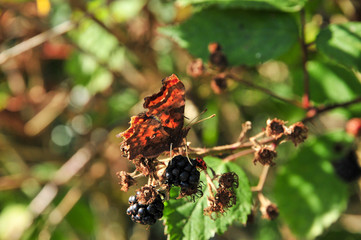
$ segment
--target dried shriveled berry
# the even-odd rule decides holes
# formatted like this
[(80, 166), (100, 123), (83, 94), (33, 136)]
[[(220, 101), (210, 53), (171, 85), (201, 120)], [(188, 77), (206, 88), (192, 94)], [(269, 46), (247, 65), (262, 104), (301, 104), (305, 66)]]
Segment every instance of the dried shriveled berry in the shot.
[(159, 196), (158, 193), (153, 186), (150, 186), (146, 185), (142, 187), (141, 187), (139, 191), (137, 191), (137, 199), (140, 204), (148, 204), (152, 202)]
[(282, 137), (285, 131), (285, 125), (284, 127), (285, 122), (281, 120), (275, 118), (271, 120), (269, 118), (267, 121), (266, 134), (267, 136), (271, 136), (275, 138), (276, 139), (278, 139)]
[(119, 185), (121, 186), (121, 190), (126, 192), (127, 191), (129, 190), (129, 186), (130, 187), (136, 183), (135, 179), (131, 177), (128, 173), (124, 171), (119, 171), (121, 172), (117, 172), (116, 174), (119, 179)]
[(258, 161), (259, 162), (263, 165), (268, 165), (272, 166), (276, 164), (273, 161), (273, 160), (277, 155), (276, 151), (273, 150), (268, 147), (263, 147), (256, 152), (255, 153), (253, 162), (255, 165)]
[(157, 160), (153, 158), (147, 159), (149, 158), (141, 158), (139, 159), (134, 159), (133, 162), (136, 167), (136, 170), (141, 173), (145, 176), (148, 176), (155, 172), (156, 172), (156, 168), (157, 164), (159, 164)]
[(202, 59), (199, 58), (194, 60), (189, 64), (188, 63), (187, 70), (187, 74), (195, 78), (199, 77), (203, 75), (205, 71), (205, 68)]
[(308, 128), (301, 122), (297, 122), (289, 127), (287, 131), (287, 135), (288, 137), (294, 144), (296, 146), (301, 143), (302, 143), (307, 139), (308, 133)]
[[(213, 219), (219, 215), (219, 214), (223, 214), (226, 210), (236, 204), (236, 196), (233, 190), (234, 189), (229, 189), (221, 187), (217, 189), (217, 193), (214, 197), (212, 196), (208, 197), (208, 205), (209, 206), (204, 209), (204, 215), (208, 215), (209, 216)], [(214, 215), (213, 213), (215, 213), (215, 217)]]
[(230, 172), (222, 174), (219, 180), (219, 183), (220, 187), (227, 188), (238, 188), (239, 185), (238, 176), (236, 173), (232, 172)]
[(279, 214), (279, 212), (278, 208), (275, 204), (271, 203), (269, 205), (265, 206), (266, 207), (260, 209), (262, 214), (262, 217), (269, 220), (273, 220), (277, 218)]
[(233, 190), (234, 189), (229, 189), (220, 187), (220, 188), (217, 189), (217, 192), (215, 196), (216, 201), (222, 211), (225, 209), (232, 207), (236, 202), (236, 196)]

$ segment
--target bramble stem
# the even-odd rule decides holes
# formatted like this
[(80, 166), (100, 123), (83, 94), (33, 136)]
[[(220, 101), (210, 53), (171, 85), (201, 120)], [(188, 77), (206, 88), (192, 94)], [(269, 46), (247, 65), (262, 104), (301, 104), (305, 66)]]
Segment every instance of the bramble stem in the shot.
[(262, 172), (259, 178), (259, 182), (258, 182), (257, 186), (253, 187), (251, 187), (251, 191), (255, 192), (259, 192), (260, 193), (263, 189), (265, 183), (269, 170), (270, 166), (268, 165), (264, 165), (262, 171)]
[[(250, 148), (255, 145), (254, 144), (254, 143), (250, 141), (242, 143), (237, 141), (238, 142), (233, 143), (233, 144), (217, 146), (210, 148), (197, 148), (189, 147), (189, 155), (192, 156), (198, 156), (203, 157), (211, 155), (223, 154), (232, 153), (237, 150), (244, 148)], [(267, 137), (258, 141), (260, 144), (264, 144), (269, 143), (275, 141), (275, 139), (271, 137)]]
[(246, 138), (246, 134), (252, 127), (252, 125), (250, 121), (246, 121), (246, 122), (242, 124), (242, 130), (239, 136), (238, 141), (241, 142)]
[(228, 156), (222, 160), (225, 162), (228, 162), (233, 161), (238, 158), (252, 153), (256, 151), (252, 148), (253, 149), (249, 149), (238, 152)]
[(308, 54), (307, 49), (307, 45), (305, 42), (305, 12), (303, 8), (300, 12), (300, 18), (301, 24), (300, 39), (299, 39), (301, 47), (302, 57), (302, 63), (304, 86), (304, 94), (302, 100), (302, 105), (304, 109), (308, 109), (310, 106), (310, 101), (309, 78), (309, 74), (307, 68)]
[(258, 198), (261, 206), (268, 206), (266, 205), (270, 204), (270, 200), (265, 197), (262, 192), (258, 192)]
[(310, 109), (307, 115), (302, 121), (303, 123), (307, 122), (311, 120), (320, 114), (337, 108), (342, 107), (346, 107), (352, 105), (352, 104), (361, 103), (361, 97), (360, 97), (355, 98), (355, 99), (341, 103), (330, 104), (328, 105), (324, 105)]

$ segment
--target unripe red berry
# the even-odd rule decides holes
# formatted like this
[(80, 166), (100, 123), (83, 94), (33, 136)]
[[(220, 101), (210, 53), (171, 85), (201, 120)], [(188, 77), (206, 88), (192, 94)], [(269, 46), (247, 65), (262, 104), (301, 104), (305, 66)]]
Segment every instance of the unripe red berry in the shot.
[(357, 137), (357, 136), (361, 136), (361, 118), (351, 118), (346, 124), (346, 132), (351, 135)]

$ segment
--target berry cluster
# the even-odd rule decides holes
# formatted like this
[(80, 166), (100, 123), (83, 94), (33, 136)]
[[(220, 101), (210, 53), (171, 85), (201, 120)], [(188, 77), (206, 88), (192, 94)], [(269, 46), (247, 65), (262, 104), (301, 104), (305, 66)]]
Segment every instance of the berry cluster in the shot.
[(174, 157), (169, 163), (166, 169), (165, 178), (166, 176), (166, 182), (169, 187), (174, 186), (181, 186), (181, 192), (186, 193), (191, 193), (186, 195), (190, 195), (195, 192), (197, 192), (198, 184), (199, 186), (200, 173), (197, 169), (198, 164), (197, 160), (192, 159), (188, 159), (187, 157), (180, 155)]
[(153, 225), (156, 221), (156, 220), (162, 218), (163, 214), (164, 205), (160, 196), (161, 195), (157, 195), (156, 197), (151, 203), (147, 204), (140, 204), (138, 200), (141, 193), (138, 190), (137, 194), (129, 197), (129, 202), (130, 206), (127, 210), (127, 214), (131, 216), (132, 221), (145, 225)]

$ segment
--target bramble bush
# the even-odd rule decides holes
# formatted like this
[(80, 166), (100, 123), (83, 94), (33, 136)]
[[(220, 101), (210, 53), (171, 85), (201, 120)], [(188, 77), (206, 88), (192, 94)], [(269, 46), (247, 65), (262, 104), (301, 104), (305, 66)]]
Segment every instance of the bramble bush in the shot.
[[(334, 1), (280, 0), (132, 0), (51, 1), (6, 1), (0, 9), (1, 38), (0, 127), (0, 239), (211, 239), (359, 239), (361, 235), (360, 220), (361, 160), (361, 3), (353, 0)], [(166, 80), (177, 79), (175, 87)]]

